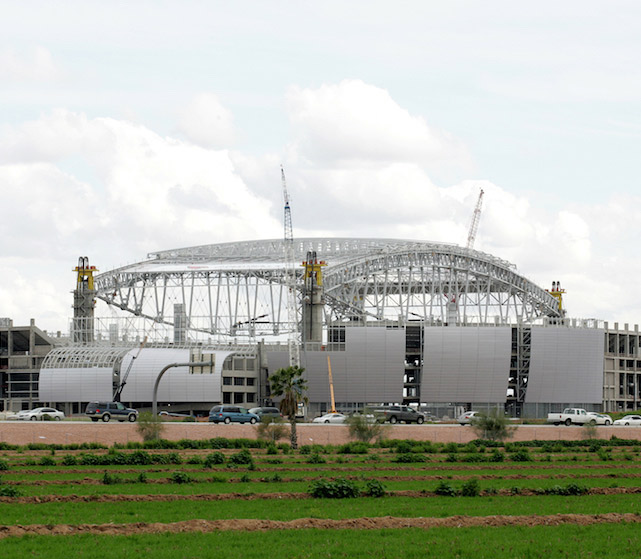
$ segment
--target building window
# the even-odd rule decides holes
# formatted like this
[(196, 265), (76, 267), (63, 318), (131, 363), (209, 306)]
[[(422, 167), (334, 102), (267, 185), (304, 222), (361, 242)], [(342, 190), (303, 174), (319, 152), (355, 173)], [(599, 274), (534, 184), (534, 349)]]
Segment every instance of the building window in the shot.
[(231, 393), (229, 392), (223, 392), (223, 404), (231, 404)]
[(244, 394), (242, 393), (234, 393), (234, 403), (236, 404), (240, 404), (244, 403)]
[(255, 370), (255, 359), (253, 358), (247, 358), (246, 361), (246, 370), (251, 371)]
[(234, 386), (244, 386), (245, 384), (245, 379), (242, 377), (234, 377)]
[(246, 402), (249, 403), (255, 403), (256, 399), (255, 400), (256, 394), (254, 393), (247, 393), (246, 396)]
[(246, 360), (239, 358), (235, 358), (233, 364), (233, 369), (236, 371), (240, 371), (245, 370), (245, 365), (244, 361)]
[(230, 377), (223, 377), (223, 385), (228, 386), (232, 385), (232, 378)]
[(247, 386), (255, 386), (255, 379), (253, 378), (247, 378), (246, 381)]

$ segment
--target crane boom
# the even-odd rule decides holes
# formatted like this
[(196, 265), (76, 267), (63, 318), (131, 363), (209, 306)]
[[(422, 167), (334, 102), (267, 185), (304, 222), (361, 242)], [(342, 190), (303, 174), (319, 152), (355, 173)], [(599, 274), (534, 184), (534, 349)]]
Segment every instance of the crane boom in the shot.
[(482, 205), (482, 199), (485, 192), (481, 189), (475, 209), (473, 215), (468, 235), (467, 244), (467, 249), (472, 249), (474, 244), (479, 223)]
[(289, 365), (293, 367), (300, 367), (300, 358), (298, 334), (298, 315), (296, 307), (296, 282), (294, 266), (294, 244), (291, 211), (284, 170), (281, 164), (281, 173), (284, 201), (284, 242), (286, 266), (286, 275), (287, 305), (289, 328), (288, 343)]
[(113, 400), (115, 402), (119, 402), (121, 397), (122, 392), (127, 382), (127, 379), (132, 368), (134, 362), (140, 354), (147, 341), (146, 335), (139, 348), (137, 353), (131, 359), (125, 372), (120, 381), (119, 385), (114, 393)]

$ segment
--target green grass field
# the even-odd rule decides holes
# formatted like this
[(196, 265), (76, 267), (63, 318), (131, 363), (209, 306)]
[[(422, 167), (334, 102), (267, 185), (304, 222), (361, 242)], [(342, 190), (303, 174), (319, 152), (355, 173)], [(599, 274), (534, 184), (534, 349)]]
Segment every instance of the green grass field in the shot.
[[(150, 448), (85, 449), (67, 448), (0, 448), (0, 495), (0, 542), (0, 550), (6, 557), (93, 557), (98, 544), (101, 557), (123, 557), (143, 553), (157, 558), (202, 557), (202, 549), (216, 549), (216, 557), (263, 557), (270, 550), (282, 557), (403, 557), (546, 557), (637, 557), (641, 555), (640, 524), (610, 521), (586, 526), (581, 521), (607, 513), (638, 513), (641, 503), (641, 448), (637, 441), (526, 442), (504, 446), (439, 444), (392, 441), (374, 446), (317, 447), (291, 451), (286, 447), (242, 449), (243, 441), (231, 441), (227, 449), (220, 440), (211, 449), (198, 442), (183, 442), (181, 448), (158, 449)], [(517, 517), (531, 518), (558, 515), (580, 515), (565, 525), (534, 526), (527, 524), (512, 526), (359, 529), (270, 529), (260, 532), (228, 530), (209, 532), (168, 533), (160, 526), (157, 533), (135, 533), (131, 535), (102, 535), (98, 533), (120, 525), (132, 527), (195, 521), (334, 519), (344, 521), (372, 518), (429, 519)], [(356, 488), (353, 498), (314, 498), (309, 494), (314, 484), (342, 484)], [(51, 535), (56, 527), (95, 525), (97, 534)], [(13, 536), (12, 527), (43, 525), (46, 535)], [(388, 493), (381, 497), (364, 495), (371, 483)], [(413, 491), (412, 497), (396, 493)]]

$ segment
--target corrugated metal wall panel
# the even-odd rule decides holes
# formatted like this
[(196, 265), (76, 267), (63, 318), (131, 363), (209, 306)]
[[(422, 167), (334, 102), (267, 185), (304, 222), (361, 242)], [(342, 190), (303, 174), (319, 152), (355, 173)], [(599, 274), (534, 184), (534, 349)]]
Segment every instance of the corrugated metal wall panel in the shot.
[(92, 400), (105, 400), (110, 401), (112, 397), (112, 382), (113, 370), (109, 368), (95, 368), (88, 369), (71, 368), (67, 369), (41, 369), (39, 379), (39, 397), (42, 402), (84, 402)]
[(426, 327), (424, 337), (424, 355), (423, 380), (421, 387), (421, 400), (428, 402), (505, 402), (509, 371), (511, 347), (511, 328)]
[(530, 370), (525, 403), (602, 403), (604, 359), (603, 348), (605, 331), (600, 329), (542, 328), (532, 327), (532, 344)]

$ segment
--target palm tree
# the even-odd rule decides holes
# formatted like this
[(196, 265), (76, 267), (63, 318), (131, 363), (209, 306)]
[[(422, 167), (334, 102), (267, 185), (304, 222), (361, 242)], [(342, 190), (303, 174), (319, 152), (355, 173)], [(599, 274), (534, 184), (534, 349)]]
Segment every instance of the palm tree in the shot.
[(301, 377), (305, 369), (297, 366), (292, 366), (279, 369), (269, 376), (269, 380), (272, 396), (283, 396), (279, 406), (280, 411), (289, 418), (291, 426), (291, 445), (292, 449), (297, 449), (296, 415), (298, 410), (298, 404), (302, 402), (307, 403), (308, 400), (304, 393), (307, 389), (307, 381)]

